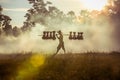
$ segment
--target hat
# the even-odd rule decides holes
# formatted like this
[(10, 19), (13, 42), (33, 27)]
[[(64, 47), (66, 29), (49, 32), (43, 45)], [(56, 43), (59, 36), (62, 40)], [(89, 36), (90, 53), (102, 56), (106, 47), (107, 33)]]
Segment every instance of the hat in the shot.
[(61, 33), (61, 30), (59, 30), (58, 33)]

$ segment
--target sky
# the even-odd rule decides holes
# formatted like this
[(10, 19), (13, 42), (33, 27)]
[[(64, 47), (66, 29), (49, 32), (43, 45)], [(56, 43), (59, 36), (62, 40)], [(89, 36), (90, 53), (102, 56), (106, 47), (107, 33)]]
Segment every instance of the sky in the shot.
[[(5, 14), (11, 17), (12, 18), (12, 22), (10, 23), (14, 26), (22, 27), (21, 26), (23, 25), (23, 21), (25, 21), (24, 15), (25, 15), (27, 10), (32, 7), (27, 0), (0, 0), (0, 5), (2, 5), (3, 9), (4, 7), (3, 14)], [(92, 10), (92, 9), (96, 9), (100, 10), (101, 8), (107, 0), (90, 0), (92, 1), (88, 0), (44, 0), (47, 1), (51, 1), (53, 4), (55, 6), (66, 13), (67, 13), (67, 12), (72, 10), (73, 11), (77, 14), (79, 14), (80, 10), (83, 9), (87, 9), (85, 8)]]

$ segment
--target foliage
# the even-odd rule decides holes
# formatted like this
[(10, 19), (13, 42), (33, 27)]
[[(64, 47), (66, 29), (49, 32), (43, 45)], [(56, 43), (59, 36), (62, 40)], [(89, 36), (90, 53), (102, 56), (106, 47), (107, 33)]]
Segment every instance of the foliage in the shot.
[(58, 24), (59, 23), (60, 24), (64, 22), (69, 22), (70, 24), (73, 20), (74, 18), (75, 20), (75, 13), (72, 11), (68, 12), (68, 14), (64, 14), (64, 13), (54, 6), (52, 6), (52, 3), (48, 1), (46, 2), (43, 1), (45, 0), (28, 0), (31, 5), (32, 3), (32, 9), (31, 7), (28, 11), (28, 13), (26, 13), (25, 17), (27, 17), (26, 21), (29, 22), (39, 23), (40, 24), (48, 27), (49, 26), (53, 26)]
[[(18, 32), (20, 35), (19, 31), (20, 33), (20, 29), (16, 30), (11, 26), (13, 25), (10, 25), (11, 20), (12, 20), (9, 16), (2, 14), (3, 9), (0, 5), (0, 37), (2, 35), (9, 36), (13, 36), (17, 37), (18, 36)], [(15, 35), (16, 33), (17, 35), (17, 36)], [(16, 28), (17, 28), (17, 27), (16, 26)]]

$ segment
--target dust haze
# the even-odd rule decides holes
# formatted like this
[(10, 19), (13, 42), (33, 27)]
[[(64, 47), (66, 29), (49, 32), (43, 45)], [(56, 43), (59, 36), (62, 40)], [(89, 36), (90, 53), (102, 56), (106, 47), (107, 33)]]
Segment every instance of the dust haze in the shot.
[[(0, 39), (0, 53), (10, 53), (27, 52), (46, 53), (51, 54), (55, 53), (58, 45), (58, 40), (42, 40), (41, 36), (37, 36), (44, 34), (41, 32), (46, 31), (56, 31), (60, 30), (64, 33), (62, 34), (69, 34), (70, 31), (79, 32), (83, 32), (84, 34), (83, 33), (84, 40), (69, 40), (68, 36), (64, 36), (65, 47), (67, 52), (76, 53), (91, 51), (100, 52), (104, 52), (117, 51), (119, 50), (118, 46), (117, 46), (114, 38), (113, 35), (115, 28), (111, 24), (108, 16), (104, 16), (96, 17), (92, 14), (94, 17), (90, 18), (87, 16), (84, 17), (88, 19), (84, 21), (81, 17), (82, 16), (74, 14), (74, 18), (71, 21), (73, 22), (69, 22), (69, 20), (67, 16), (67, 20), (68, 19), (66, 22), (66, 17), (61, 18), (59, 17), (51, 18), (51, 16), (46, 16), (42, 14), (40, 15), (36, 14), (38, 15), (32, 15), (30, 21), (32, 21), (36, 22), (36, 23), (35, 27), (32, 27), (30, 31), (23, 33), (17, 37), (9, 36), (1, 36)], [(62, 15), (69, 16), (70, 15), (65, 13), (61, 11), (60, 11)], [(62, 49), (61, 52), (59, 53), (62, 53)], [(82, 10), (79, 11), (82, 12)]]
[(50, 53), (55, 52), (58, 44), (58, 40), (56, 38), (55, 42), (54, 40), (42, 40), (42, 36), (37, 36), (43, 34), (42, 32), (46, 30), (49, 31), (56, 30), (54, 31), (63, 30), (61, 31), (65, 34), (69, 34), (70, 31), (83, 32), (84, 40), (69, 40), (68, 36), (64, 36), (65, 47), (68, 53), (69, 52), (77, 52), (75, 53), (90, 51), (111, 51), (118, 48), (114, 48), (114, 43), (111, 37), (112, 32), (112, 28), (107, 21), (101, 26), (97, 24), (87, 25), (80, 25), (70, 24), (64, 23), (60, 25), (56, 25), (57, 27), (58, 28), (50, 27), (45, 27), (39, 24), (36, 25), (36, 27), (32, 28), (33, 29), (29, 32), (22, 34), (18, 37), (17, 38), (13, 37), (1, 37), (0, 46), (0, 52), (3, 53), (21, 52), (21, 51), (28, 52), (37, 52)]

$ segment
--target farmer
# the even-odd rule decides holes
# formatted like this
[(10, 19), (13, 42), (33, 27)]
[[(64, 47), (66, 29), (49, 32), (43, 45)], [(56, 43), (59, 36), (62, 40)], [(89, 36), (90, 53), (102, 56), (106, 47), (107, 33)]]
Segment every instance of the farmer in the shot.
[(63, 51), (64, 49), (64, 54), (65, 52), (64, 42), (63, 39), (63, 35), (60, 29), (58, 32), (58, 34), (56, 34), (56, 38), (57, 37), (59, 41), (59, 46), (58, 44), (57, 50), (55, 54), (56, 55), (62, 47)]

